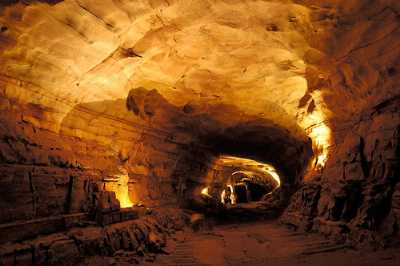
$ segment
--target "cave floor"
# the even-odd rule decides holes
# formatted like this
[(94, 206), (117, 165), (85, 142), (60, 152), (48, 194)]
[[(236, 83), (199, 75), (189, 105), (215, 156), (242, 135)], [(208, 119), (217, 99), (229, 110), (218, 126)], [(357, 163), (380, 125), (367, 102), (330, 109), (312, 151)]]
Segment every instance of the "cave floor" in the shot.
[[(215, 226), (212, 230), (198, 232), (184, 231), (179, 231), (174, 238), (168, 241), (167, 249), (171, 255), (160, 255), (140, 260), (140, 265), (173, 265), (177, 266), (226, 265), (272, 265), (277, 266), (300, 265), (327, 266), (332, 265), (400, 265), (400, 255), (397, 249), (390, 249), (372, 252), (363, 250), (356, 250), (346, 246), (337, 244), (317, 234), (307, 234), (295, 232), (273, 222), (254, 222), (250, 223)], [(131, 265), (135, 263), (126, 253), (109, 258), (93, 257), (86, 260), (82, 265)]]

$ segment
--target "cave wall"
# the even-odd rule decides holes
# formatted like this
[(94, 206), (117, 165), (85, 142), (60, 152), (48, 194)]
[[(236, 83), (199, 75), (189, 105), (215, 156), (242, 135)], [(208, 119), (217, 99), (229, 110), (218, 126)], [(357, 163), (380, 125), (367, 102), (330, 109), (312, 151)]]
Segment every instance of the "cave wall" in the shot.
[[(1, 133), (2, 201), (2, 223), (32, 219), (70, 213), (87, 212), (91, 206), (92, 184), (96, 184), (100, 189), (112, 187), (106, 181), (121, 174), (121, 167), (129, 176), (128, 186), (131, 201), (149, 206), (176, 204), (187, 206), (184, 201), (195, 197), (214, 158), (225, 151), (251, 156), (251, 150), (246, 151), (246, 144), (255, 147), (259, 145), (264, 146), (254, 157), (268, 161), (272, 158), (291, 178), (298, 177), (311, 155), (310, 142), (306, 135), (291, 136), (287, 130), (278, 127), (271, 121), (247, 115), (237, 115), (241, 112), (235, 106), (219, 105), (215, 106), (203, 105), (174, 106), (155, 90), (133, 89), (126, 99), (100, 101), (73, 105), (60, 99), (55, 99), (43, 93), (40, 103), (32, 103), (28, 98), (29, 94), (25, 93), (26, 87), (19, 88), (11, 87), (10, 82), (3, 82), (1, 103)], [(279, 156), (271, 157), (268, 147), (276, 151)], [(296, 156), (300, 160), (285, 160)]]
[[(332, 144), (329, 149), (329, 157), (325, 167), (300, 189), (293, 197), (291, 203), (282, 218), (284, 222), (306, 230), (312, 229), (343, 240), (349, 240), (355, 243), (372, 243), (377, 242), (383, 245), (399, 237), (398, 228), (400, 221), (398, 210), (399, 152), (399, 103), (400, 87), (398, 74), (400, 53), (400, 29), (399, 6), (396, 1), (331, 1), (317, 17), (329, 17), (327, 27), (332, 29), (333, 37), (318, 47), (327, 55), (318, 60), (319, 70), (312, 66), (308, 70), (309, 90), (319, 90), (326, 91), (325, 102), (331, 112), (329, 124), (332, 131)], [(316, 1), (301, 1), (313, 5)]]
[[(400, 221), (398, 210), (398, 202), (399, 160), (399, 131), (400, 127), (399, 102), (395, 102), (385, 106), (378, 107), (363, 115), (357, 120), (343, 128), (338, 130), (337, 134), (342, 136), (341, 141), (337, 140), (336, 145), (331, 149), (332, 156), (319, 178), (308, 183), (294, 195), (291, 204), (282, 218), (285, 223), (292, 224), (305, 230), (313, 229), (341, 239), (351, 238), (357, 242), (372, 240), (379, 237), (388, 239), (399, 234), (397, 230)], [(360, 234), (374, 235), (364, 240)]]
[[(393, 194), (399, 180), (399, 155), (400, 125), (399, 102), (397, 101), (380, 109), (374, 109), (371, 113), (364, 116), (357, 123), (352, 126), (352, 131), (348, 130), (344, 138), (343, 142), (339, 143), (333, 152), (338, 155), (335, 161), (328, 165), (322, 176), (322, 183), (321, 198), (318, 204), (318, 216), (325, 220), (336, 221), (342, 221), (349, 223), (350, 231), (365, 230), (376, 231), (386, 237), (397, 234), (397, 227), (400, 223), (400, 217), (391, 210), (392, 205), (396, 206), (398, 203), (394, 202)], [(389, 213), (392, 219), (387, 221)]]
[[(131, 200), (135, 203), (141, 202), (147, 205), (157, 205), (176, 201), (171, 175), (177, 162), (179, 153), (186, 148), (187, 139), (181, 134), (175, 134), (164, 131), (138, 118), (126, 109), (126, 100), (107, 101), (76, 105), (67, 113), (61, 108), (59, 102), (53, 101), (52, 107), (22, 101), (21, 99), (5, 97), (3, 93), (1, 98), (0, 133), (1, 200), (0, 223), (88, 211), (92, 191), (90, 184), (94, 183), (103, 189), (106, 179), (121, 174), (119, 167), (123, 167), (130, 177), (129, 188)], [(62, 113), (64, 119), (56, 119)]]

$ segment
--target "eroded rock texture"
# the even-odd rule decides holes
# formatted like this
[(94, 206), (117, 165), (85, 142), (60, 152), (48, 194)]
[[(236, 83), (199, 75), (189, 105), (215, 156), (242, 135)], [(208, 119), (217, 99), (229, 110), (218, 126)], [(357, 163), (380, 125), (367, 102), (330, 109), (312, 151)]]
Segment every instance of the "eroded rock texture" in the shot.
[[(363, 115), (360, 120), (354, 122), (350, 126), (352, 130), (343, 132), (342, 142), (337, 142), (332, 152), (335, 156), (328, 163), (322, 174), (321, 179), (315, 184), (309, 184), (295, 194), (291, 204), (283, 218), (285, 222), (292, 223), (298, 226), (304, 223), (305, 218), (308, 222), (308, 229), (314, 228), (327, 234), (342, 238), (348, 236), (357, 242), (374, 241), (376, 237), (380, 241), (398, 234), (399, 217), (396, 213), (398, 203), (399, 155), (399, 126), (400, 122), (399, 109), (399, 103), (396, 99), (393, 103), (388, 103), (374, 108), (369, 112)], [(303, 209), (310, 209), (305, 213), (299, 213), (296, 209), (300, 207)], [(374, 231), (376, 235), (371, 235)]]
[(180, 230), (185, 224), (184, 216), (176, 211), (167, 209), (156, 213), (151, 216), (143, 217), (137, 220), (124, 222), (103, 227), (89, 226), (82, 228), (76, 227), (60, 233), (50, 234), (44, 237), (23, 241), (17, 244), (12, 244), (8, 243), (2, 246), (0, 253), (2, 265), (73, 265), (80, 261), (82, 257), (96, 255), (109, 256), (127, 253), (130, 258), (129, 262), (137, 264), (148, 252), (153, 253), (168, 252), (165, 250), (167, 238), (177, 230)]
[(245, 157), (270, 163), (282, 174), (284, 182), (294, 194), (282, 220), (299, 228), (312, 229), (343, 239), (350, 239), (356, 242), (395, 242), (399, 225), (399, 107), (400, 7), (397, 0), (350, 1), (346, 0), (240, 1), (192, 1), (66, 0), (62, 1), (1, 1), (0, 10), (0, 224), (90, 212), (93, 187), (105, 190), (117, 187), (123, 175), (131, 203), (149, 206), (179, 205), (189, 197), (195, 197), (198, 186), (203, 185), (212, 160), (222, 154)]
[[(322, 67), (330, 73), (324, 80), (326, 86), (331, 86), (330, 96), (325, 98), (333, 114), (331, 127), (333, 131), (334, 143), (330, 149), (330, 157), (316, 185), (307, 185), (303, 190), (319, 193), (320, 197), (304, 197), (304, 193), (300, 191), (295, 195), (291, 206), (283, 218), (285, 222), (301, 225), (306, 218), (309, 227), (341, 239), (351, 239), (358, 243), (382, 242), (398, 234), (399, 219), (394, 214), (397, 205), (396, 186), (399, 176), (399, 80), (397, 74), (399, 50), (399, 18), (396, 4), (387, 2), (383, 7), (377, 1), (362, 5), (353, 0), (352, 5), (342, 4), (345, 15), (337, 20), (335, 35), (337, 39), (329, 47), (332, 58), (328, 58), (331, 65)], [(299, 215), (295, 208), (304, 205), (313, 206), (313, 211)]]

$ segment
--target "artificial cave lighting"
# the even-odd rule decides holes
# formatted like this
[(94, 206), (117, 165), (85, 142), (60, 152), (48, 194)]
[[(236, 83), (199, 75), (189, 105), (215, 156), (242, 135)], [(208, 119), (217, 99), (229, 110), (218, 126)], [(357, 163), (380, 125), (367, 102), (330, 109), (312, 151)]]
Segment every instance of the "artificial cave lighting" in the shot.
[[(226, 165), (239, 165), (251, 169), (253, 172), (271, 176), (277, 184), (277, 188), (281, 185), (281, 181), (279, 176), (275, 167), (270, 164), (259, 162), (251, 159), (232, 156), (221, 156), (219, 159), (221, 163), (225, 164)], [(250, 173), (250, 171), (241, 171), (240, 172), (245, 173)], [(236, 172), (237, 174), (239, 171), (238, 171), (232, 173), (232, 177)]]
[(209, 193), (209, 189), (210, 188), (206, 187), (201, 190), (201, 194), (208, 197), (211, 197)]
[[(281, 182), (280, 177), (276, 169), (272, 165), (256, 161), (251, 159), (239, 157), (222, 155), (214, 163), (220, 168), (224, 169), (223, 174), (222, 188), (219, 194), (219, 201), (223, 204), (235, 205), (239, 203), (247, 202), (256, 200), (257, 201), (261, 199), (264, 195), (268, 195), (272, 193), (281, 186)], [(209, 187), (202, 189), (202, 194), (209, 195)]]
[(111, 190), (115, 192), (116, 196), (120, 203), (120, 207), (123, 208), (128, 208), (133, 206), (133, 202), (131, 200), (129, 196), (128, 181), (129, 183), (129, 176), (125, 174), (121, 174), (123, 175), (116, 175), (116, 185), (113, 186)]
[(229, 184), (227, 184), (227, 188), (229, 189), (224, 189), (221, 193), (221, 203), (226, 204), (226, 194), (229, 193), (229, 196), (230, 204), (234, 205), (235, 203), (236, 205), (236, 198), (233, 185)]
[(331, 130), (327, 124), (327, 110), (326, 105), (323, 100), (321, 93), (313, 92), (313, 98), (317, 103), (314, 109), (311, 113), (307, 113), (301, 120), (299, 124), (300, 124), (312, 141), (312, 146), (314, 154), (314, 160), (312, 163), (312, 168), (319, 170), (323, 168), (328, 158), (329, 148), (331, 144), (332, 134)]
[(316, 113), (307, 118), (316, 122), (311, 126), (305, 130), (312, 141), (313, 148), (314, 154), (314, 158), (313, 167), (318, 170), (323, 168), (327, 160), (328, 156), (329, 148), (331, 141), (331, 131), (322, 118), (320, 114)]
[(324, 123), (322, 121), (322, 123), (315, 126), (310, 129), (310, 131), (309, 135), (313, 141), (314, 151), (316, 153), (315, 157), (315, 161), (314, 164), (317, 169), (319, 169), (323, 168), (327, 160), (328, 156), (328, 149), (330, 145), (330, 136), (331, 132), (329, 127)]
[(358, 265), (399, 266), (400, 259), (400, 0), (50, 0), (0, 0), (0, 266), (35, 265), (97, 266), (102, 265), (280, 265), (321, 265), (321, 260), (330, 265)]

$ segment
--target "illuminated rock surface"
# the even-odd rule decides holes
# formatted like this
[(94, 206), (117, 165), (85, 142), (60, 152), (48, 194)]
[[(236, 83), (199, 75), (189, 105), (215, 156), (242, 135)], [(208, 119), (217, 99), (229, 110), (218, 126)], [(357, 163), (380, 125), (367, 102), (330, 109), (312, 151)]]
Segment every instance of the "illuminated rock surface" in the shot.
[[(0, 227), (1, 243), (43, 233), (53, 233), (62, 228), (54, 217), (99, 213), (99, 202), (104, 200), (111, 206), (103, 218), (119, 211), (117, 197), (122, 208), (136, 205), (150, 207), (170, 206), (185, 207), (199, 200), (215, 159), (222, 155), (235, 156), (272, 164), (281, 178), (281, 188), (272, 197), (283, 201), (281, 221), (301, 230), (314, 230), (351, 244), (380, 246), (399, 242), (400, 210), (399, 165), (400, 109), (400, 3), (396, 0), (315, 0), (269, 1), (103, 0), (27, 1), (7, 0), (0, 3)], [(32, 222), (37, 227), (26, 233), (18, 225)], [(51, 224), (49, 231), (43, 230), (43, 221)], [(14, 228), (8, 237), (2, 233)]]

